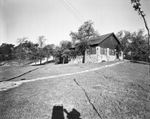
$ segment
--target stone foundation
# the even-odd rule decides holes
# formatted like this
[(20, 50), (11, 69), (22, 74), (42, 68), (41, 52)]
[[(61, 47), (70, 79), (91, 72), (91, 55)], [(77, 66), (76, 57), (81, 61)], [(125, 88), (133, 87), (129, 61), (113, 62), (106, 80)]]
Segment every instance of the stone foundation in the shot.
[[(109, 55), (109, 48), (107, 48), (107, 50), (106, 54), (100, 54), (100, 46), (97, 46), (96, 49), (96, 54), (87, 54), (87, 52), (85, 52), (85, 63), (94, 63), (106, 61), (113, 61), (117, 59), (116, 54), (116, 53), (113, 55)], [(82, 63), (82, 56), (77, 56), (77, 57), (73, 59), (73, 57), (69, 63), (73, 64), (76, 63), (74, 64), (78, 63)], [(122, 51), (119, 57), (120, 60), (123, 60), (123, 53)]]

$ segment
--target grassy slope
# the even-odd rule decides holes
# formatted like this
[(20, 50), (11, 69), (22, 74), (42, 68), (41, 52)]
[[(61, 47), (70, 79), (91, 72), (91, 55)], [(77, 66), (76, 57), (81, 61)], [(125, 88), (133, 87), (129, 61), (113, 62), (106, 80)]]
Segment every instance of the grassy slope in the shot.
[[(52, 109), (55, 104), (62, 104), (69, 112), (73, 107), (80, 112), (82, 119), (99, 119), (98, 115), (93, 108), (91, 104), (93, 104), (96, 109), (103, 119), (122, 119), (120, 118), (127, 119), (150, 119), (150, 82), (147, 72), (148, 66), (134, 63), (126, 62), (126, 63), (96, 71), (88, 73), (81, 74), (59, 78), (33, 82), (23, 84), (17, 88), (11, 89), (7, 91), (0, 92), (0, 119), (34, 119), (32, 118), (41, 119), (50, 119), (52, 114)], [(82, 65), (76, 65), (60, 66), (53, 68), (53, 75), (54, 74), (62, 73), (66, 72), (70, 72), (71, 68), (72, 70), (77, 71), (100, 66), (101, 64), (86, 64)], [(75, 78), (81, 87), (84, 88), (89, 98), (90, 104), (84, 92), (74, 81)], [(42, 73), (48, 75), (52, 70), (47, 70), (51, 67), (45, 67), (46, 69)], [(30, 78), (29, 74), (27, 77)]]
[(1, 81), (11, 80), (11, 78), (18, 77), (18, 76), (23, 74), (37, 69), (41, 67), (42, 66), (26, 66), (22, 67), (18, 66), (11, 66), (7, 67), (1, 67), (0, 76), (0, 81)]
[[(55, 75), (59, 75), (69, 73), (81, 71), (88, 69), (89, 69), (102, 66), (107, 64), (111, 64), (116, 62), (117, 61), (113, 61), (111, 62), (96, 63), (92, 64), (77, 64), (67, 65), (69, 64), (61, 65), (56, 65), (49, 63), (51, 64), (46, 65), (32, 66), (18, 67), (14, 66), (10, 67), (2, 67), (2, 71), (0, 71), (0, 80), (1, 80), (5, 81), (10, 79), (13, 78), (15, 79), (12, 79), (12, 81), (17, 81), (23, 79), (29, 80), (32, 79), (37, 78), (50, 76)], [(34, 69), (37, 69), (38, 67), (38, 70), (35, 70)], [(15, 77), (19, 77), (18, 78), (14, 78)], [(31, 71), (33, 72), (30, 72), (28, 71)], [(30, 73), (26, 73), (28, 72), (29, 72)], [(26, 74), (24, 75), (21, 74)], [(34, 70), (34, 71), (32, 71), (32, 70)], [(23, 76), (20, 76), (21, 75)]]

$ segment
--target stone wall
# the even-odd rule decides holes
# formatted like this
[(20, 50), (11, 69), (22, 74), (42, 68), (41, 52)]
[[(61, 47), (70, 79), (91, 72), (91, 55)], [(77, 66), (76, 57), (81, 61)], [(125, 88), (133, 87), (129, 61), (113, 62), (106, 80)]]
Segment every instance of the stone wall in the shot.
[(85, 62), (88, 63), (94, 63), (99, 62), (99, 60), (97, 54), (93, 54), (89, 55), (86, 55)]
[[(116, 52), (115, 55), (109, 55), (109, 48), (107, 48), (107, 50), (106, 54), (100, 54), (100, 46), (97, 46), (96, 49), (96, 54), (87, 54), (87, 52), (85, 52), (85, 63), (94, 63), (106, 61), (112, 61), (116, 60)], [(72, 60), (68, 63), (74, 64), (75, 63), (82, 63), (82, 56), (78, 56), (74, 59), (70, 59)], [(119, 57), (120, 60), (123, 60), (123, 53), (122, 51)]]

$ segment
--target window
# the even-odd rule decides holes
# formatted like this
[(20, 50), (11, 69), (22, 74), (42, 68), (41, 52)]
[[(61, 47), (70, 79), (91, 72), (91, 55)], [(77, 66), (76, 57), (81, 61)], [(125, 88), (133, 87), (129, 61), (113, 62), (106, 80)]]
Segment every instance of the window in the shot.
[(115, 55), (115, 50), (113, 49), (109, 49), (109, 55)]
[(106, 54), (106, 48), (102, 48), (101, 46), (100, 50), (100, 54)]
[(90, 50), (90, 54), (96, 54), (96, 47), (91, 47)]

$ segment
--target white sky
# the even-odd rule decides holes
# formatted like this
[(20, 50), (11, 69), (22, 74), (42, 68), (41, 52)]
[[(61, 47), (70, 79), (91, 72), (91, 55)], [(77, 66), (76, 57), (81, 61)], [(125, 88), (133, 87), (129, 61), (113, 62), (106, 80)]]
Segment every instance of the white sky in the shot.
[[(133, 10), (130, 0), (68, 0), (73, 6), (81, 15), (85, 19), (81, 21), (78, 20), (62, 5), (61, 1), (68, 2), (65, 0), (0, 0), (0, 44), (6, 42), (4, 43), (9, 43), (16, 44), (17, 38), (24, 37), (28, 37), (30, 41), (36, 43), (38, 36), (44, 35), (47, 40), (46, 43), (49, 44), (58, 44), (62, 40), (71, 40), (69, 35), (71, 31), (77, 31), (80, 26), (84, 21), (91, 20), (94, 22), (94, 28), (101, 34), (112, 32), (116, 33), (121, 30), (136, 31), (141, 28), (145, 28), (142, 18), (138, 14), (138, 13)], [(146, 18), (150, 27), (150, 0), (141, 0), (142, 8), (146, 14)]]

